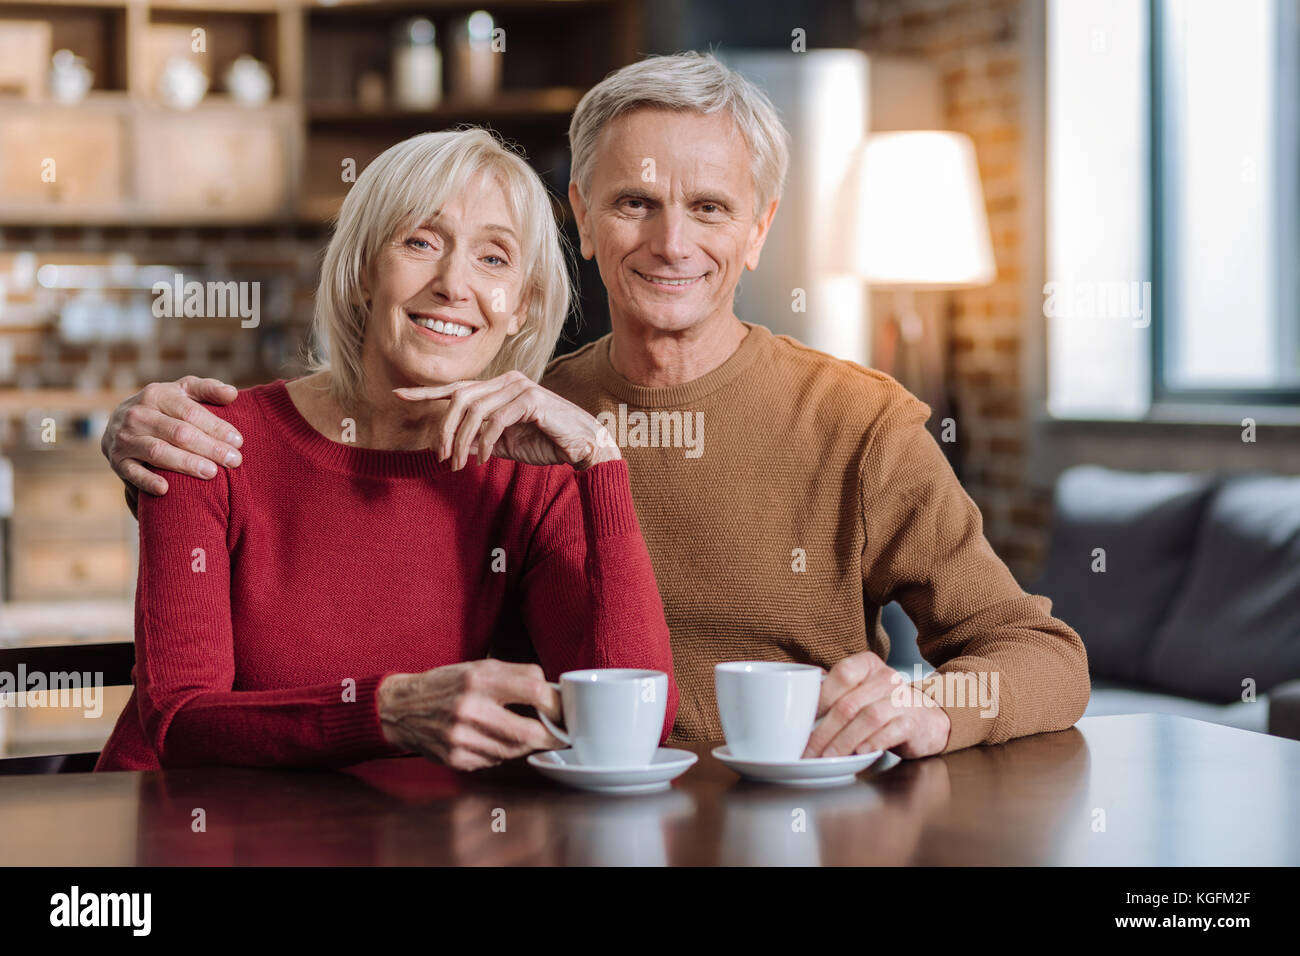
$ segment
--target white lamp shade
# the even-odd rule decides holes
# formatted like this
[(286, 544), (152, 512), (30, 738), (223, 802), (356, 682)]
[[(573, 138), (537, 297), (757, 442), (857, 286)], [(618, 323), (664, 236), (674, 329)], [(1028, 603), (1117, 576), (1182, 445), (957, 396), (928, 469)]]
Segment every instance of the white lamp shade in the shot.
[(877, 133), (868, 138), (859, 170), (855, 260), (855, 271), (872, 285), (921, 288), (951, 288), (990, 284), (997, 275), (973, 145), (969, 137), (956, 132), (926, 130)]

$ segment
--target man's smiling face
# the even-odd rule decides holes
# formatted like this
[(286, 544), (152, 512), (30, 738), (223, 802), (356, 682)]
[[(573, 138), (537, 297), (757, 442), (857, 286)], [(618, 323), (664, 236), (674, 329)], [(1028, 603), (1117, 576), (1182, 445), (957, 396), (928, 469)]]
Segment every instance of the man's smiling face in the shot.
[(614, 319), (666, 331), (683, 331), (710, 319), (731, 317), (735, 291), (744, 267), (755, 269), (776, 202), (757, 216), (750, 150), (727, 112), (707, 114), (646, 108), (622, 114), (601, 131), (585, 201), (573, 184), (569, 195), (578, 221), (583, 256), (597, 260)]

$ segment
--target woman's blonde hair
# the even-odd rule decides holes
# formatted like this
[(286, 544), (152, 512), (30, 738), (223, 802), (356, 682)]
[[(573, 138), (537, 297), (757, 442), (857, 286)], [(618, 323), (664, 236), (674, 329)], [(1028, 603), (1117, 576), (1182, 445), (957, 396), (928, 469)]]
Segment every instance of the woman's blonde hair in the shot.
[(432, 220), (447, 198), (462, 190), (477, 173), (486, 172), (498, 178), (520, 234), (522, 291), (528, 305), (519, 331), (508, 339), (480, 377), (489, 378), (515, 369), (535, 380), (540, 378), (562, 330), (571, 303), (567, 250), (557, 225), (555, 209), (543, 183), (525, 160), (490, 131), (476, 126), (418, 135), (390, 147), (365, 168), (346, 196), (325, 254), (315, 302), (313, 369), (331, 371), (331, 389), (341, 402), (351, 405), (360, 391), (362, 349), (368, 312), (362, 290), (364, 274), (384, 246), (398, 232)]

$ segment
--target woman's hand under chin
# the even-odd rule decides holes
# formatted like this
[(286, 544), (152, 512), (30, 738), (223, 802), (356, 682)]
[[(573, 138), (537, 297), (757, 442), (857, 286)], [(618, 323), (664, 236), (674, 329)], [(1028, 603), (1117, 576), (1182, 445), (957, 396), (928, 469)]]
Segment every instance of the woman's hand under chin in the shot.
[(492, 455), (534, 465), (569, 464), (579, 470), (621, 457), (615, 440), (589, 412), (546, 389), (520, 372), (512, 371), (486, 381), (461, 381), (439, 386), (397, 388), (393, 393), (409, 402), (448, 400), (434, 448), (441, 460), (451, 459), (453, 470), (464, 468), (473, 453), (481, 465)]

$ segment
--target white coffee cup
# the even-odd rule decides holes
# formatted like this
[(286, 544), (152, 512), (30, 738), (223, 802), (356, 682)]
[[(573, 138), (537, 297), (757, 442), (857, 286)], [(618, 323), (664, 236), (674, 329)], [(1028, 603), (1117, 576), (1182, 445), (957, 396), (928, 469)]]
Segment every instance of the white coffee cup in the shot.
[(821, 683), (826, 673), (819, 667), (799, 663), (742, 661), (720, 663), (715, 666), (715, 686), (719, 712), (729, 753), (740, 759), (780, 762), (800, 760), (816, 720)]
[(542, 723), (557, 737), (572, 748), (579, 763), (588, 766), (619, 768), (645, 767), (651, 764), (662, 734), (668, 694), (668, 677), (663, 671), (609, 668), (564, 672), (555, 686), (561, 695), (565, 729), (561, 729), (543, 714), (538, 713)]

